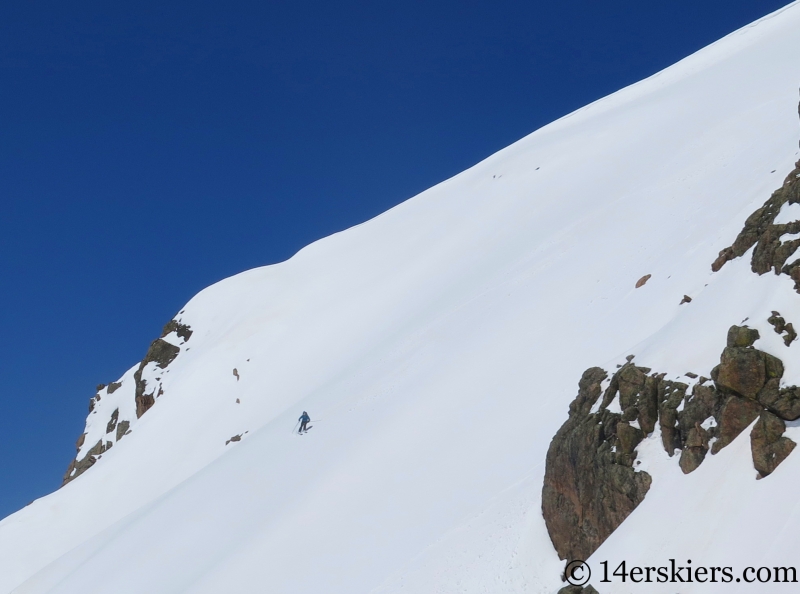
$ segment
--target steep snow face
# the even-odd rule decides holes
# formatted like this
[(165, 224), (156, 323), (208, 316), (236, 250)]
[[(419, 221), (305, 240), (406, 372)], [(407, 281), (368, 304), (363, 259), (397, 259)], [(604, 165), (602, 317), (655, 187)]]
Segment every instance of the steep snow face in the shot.
[[(195, 333), (163, 377), (164, 394), (93, 467), (61, 489), (0, 522), (0, 592), (52, 593), (231, 592), (555, 592), (562, 569), (539, 512), (544, 460), (550, 439), (564, 420), (582, 371), (592, 365), (610, 366), (635, 351), (638, 362), (676, 375), (708, 365), (719, 353), (726, 329), (772, 298), (787, 320), (800, 320), (800, 302), (784, 277), (762, 283), (740, 258), (713, 275), (709, 265), (792, 168), (798, 152), (797, 92), (800, 75), (800, 7), (795, 3), (688, 58), (670, 69), (563, 118), (466, 171), (364, 224), (314, 243), (283, 264), (248, 271), (207, 288), (188, 303), (180, 318)], [(647, 555), (691, 540), (679, 526), (702, 526), (707, 537), (693, 540), (691, 552), (712, 560), (768, 553), (778, 518), (786, 541), (799, 529), (791, 496), (797, 452), (766, 479), (757, 482), (741, 438), (688, 477), (678, 476), (667, 457), (645, 501), (596, 553), (651, 560)], [(291, 432), (302, 409), (310, 412), (315, 427), (304, 437)], [(773, 521), (722, 522), (768, 506)], [(653, 275), (643, 287), (633, 287), (644, 274)]]

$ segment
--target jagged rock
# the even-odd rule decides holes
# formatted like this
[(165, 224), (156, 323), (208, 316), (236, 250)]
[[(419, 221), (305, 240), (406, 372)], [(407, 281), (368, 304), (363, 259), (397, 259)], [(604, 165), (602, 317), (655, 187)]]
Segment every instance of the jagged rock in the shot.
[(685, 399), (685, 393), (688, 386), (683, 383), (664, 380), (662, 375), (658, 380), (659, 424), (661, 429), (662, 443), (666, 451), (670, 456), (674, 455), (674, 450), (681, 447), (681, 437), (678, 425), (678, 415), (677, 408)]
[(682, 411), (678, 415), (678, 426), (680, 433), (680, 438), (681, 442), (679, 447), (687, 447), (691, 440), (691, 432), (708, 418), (714, 416), (720, 407), (721, 403), (720, 395), (713, 387), (696, 384), (692, 391), (692, 395)]
[(632, 466), (635, 458), (634, 451), (637, 445), (641, 442), (645, 435), (640, 429), (636, 428), (621, 420), (616, 426), (617, 444), (617, 463), (626, 466)]
[(92, 466), (93, 466), (101, 454), (107, 449), (100, 439), (87, 453), (81, 460), (73, 460), (63, 478), (62, 486), (73, 480), (82, 474)]
[(167, 342), (160, 338), (152, 342), (150, 347), (146, 355), (141, 364), (141, 368), (150, 362), (155, 362), (160, 368), (164, 369), (176, 358), (180, 351), (180, 348)]
[(684, 304), (685, 303), (689, 303), (693, 300), (692, 299), (690, 296), (686, 295), (685, 294), (679, 304), (680, 305)]
[(762, 409), (756, 401), (732, 395), (727, 398), (720, 411), (717, 430), (718, 438), (710, 449), (714, 455), (729, 444), (748, 426), (758, 417)]
[(763, 411), (751, 432), (751, 448), (754, 466), (762, 478), (771, 474), (775, 469), (792, 451), (797, 444), (790, 439), (782, 436), (785, 431), (785, 423), (771, 412)]
[(652, 433), (658, 420), (658, 380), (652, 376), (648, 376), (636, 402), (636, 407), (639, 413), (638, 420), (640, 426), (642, 430), (646, 435)]
[[(163, 386), (158, 386), (158, 394), (146, 392), (146, 382), (142, 377), (142, 372), (149, 363), (155, 363), (157, 367), (164, 369), (176, 358), (181, 349), (162, 339), (173, 331), (185, 341), (189, 340), (193, 332), (189, 326), (172, 319), (164, 326), (161, 337), (153, 341), (134, 375), (135, 389), (135, 402), (137, 418), (141, 417), (154, 403), (157, 397), (163, 394)], [(73, 460), (70, 465), (64, 478), (62, 485), (77, 477), (94, 464), (101, 454), (113, 445), (115, 441), (108, 441), (104, 445), (101, 439), (81, 461)], [(119, 409), (114, 410), (106, 427), (106, 434), (112, 433), (116, 430), (116, 442), (130, 431), (130, 420), (119, 421)], [(93, 414), (97, 402), (101, 401), (101, 396), (98, 392), (90, 401), (89, 406), (89, 414)], [(112, 394), (122, 386), (122, 382), (112, 382), (107, 387), (107, 394)], [(87, 434), (83, 434), (79, 439), (77, 447), (79, 451)], [(105, 389), (106, 385), (102, 384), (97, 386), (97, 392)]]
[(749, 347), (753, 345), (755, 341), (759, 339), (760, 335), (757, 329), (752, 329), (748, 327), (734, 325), (729, 328), (727, 336), (727, 347)]
[(620, 405), (623, 410), (635, 405), (637, 397), (644, 387), (646, 379), (646, 374), (650, 370), (645, 368), (639, 368), (630, 363), (624, 365), (616, 375), (618, 379), (618, 387), (620, 398)]
[(758, 401), (768, 409), (782, 419), (789, 421), (793, 421), (800, 418), (800, 388), (795, 386), (784, 388), (780, 388), (780, 379), (774, 378), (769, 380), (758, 394)]
[(700, 466), (708, 451), (708, 434), (700, 425), (700, 423), (695, 423), (695, 426), (690, 429), (679, 462), (679, 464), (684, 474), (688, 474)]
[(708, 450), (698, 447), (691, 447), (683, 449), (679, 461), (679, 466), (684, 474), (689, 474), (698, 468), (704, 460)]
[(643, 286), (651, 277), (652, 276), (651, 274), (647, 274), (642, 277), (636, 282), (635, 287), (635, 288), (639, 288)]
[(718, 386), (750, 399), (755, 399), (758, 393), (767, 381), (765, 363), (760, 351), (751, 348), (731, 347), (726, 347), (722, 353), (721, 360), (714, 379)]
[(113, 411), (110, 419), (106, 429), (106, 434), (110, 433), (115, 430), (118, 421), (119, 415), (119, 410), (118, 408)]
[[(163, 370), (176, 358), (181, 348), (162, 339), (173, 331), (187, 342), (193, 333), (188, 325), (182, 324), (173, 319), (165, 325), (161, 337), (152, 342), (144, 358), (140, 364), (139, 369), (134, 373), (136, 412), (138, 419), (155, 404), (155, 395), (146, 393), (146, 382), (142, 377), (142, 372), (148, 363), (153, 362)], [(164, 391), (159, 391), (159, 397)]]
[(174, 331), (178, 336), (184, 339), (184, 341), (188, 341), (193, 333), (193, 332), (189, 326), (181, 323), (174, 319), (171, 319), (164, 327), (162, 331), (162, 338)]
[(607, 373), (602, 368), (596, 367), (592, 367), (584, 372), (579, 382), (579, 391), (578, 395), (569, 406), (569, 416), (578, 415), (584, 415), (588, 414), (595, 403), (600, 394), (600, 383), (607, 377)]
[(787, 323), (785, 327), (786, 336), (784, 336), (784, 342), (787, 347), (797, 338), (797, 333), (794, 329), (792, 323)]
[(771, 379), (779, 379), (783, 376), (785, 369), (782, 361), (778, 358), (768, 353), (762, 353), (765, 361), (765, 368), (768, 380)]
[(137, 393), (135, 397), (136, 409), (136, 415), (138, 419), (155, 404), (155, 397), (151, 394), (139, 394)]
[(105, 388), (107, 386), (104, 384), (98, 384), (96, 387), (96, 392), (99, 392)]
[(784, 343), (788, 346), (797, 338), (797, 334), (793, 327), (793, 323), (786, 323), (785, 319), (776, 311), (772, 311), (772, 315), (766, 320), (773, 326), (776, 333), (780, 335), (784, 335)]
[(226, 447), (229, 443), (233, 442), (237, 442), (241, 441), (242, 435), (238, 434), (239, 435), (235, 435), (225, 442)]
[(148, 363), (153, 362), (159, 367), (163, 369), (167, 367), (177, 356), (180, 352), (180, 348), (167, 342), (160, 338), (152, 342), (145, 357), (140, 364), (139, 369), (134, 373), (136, 412), (137, 418), (141, 417), (155, 403), (155, 399), (154, 395), (145, 393), (146, 387), (146, 381), (142, 379), (142, 371)]
[(130, 421), (124, 420), (117, 425), (116, 436), (116, 441), (120, 441), (122, 437), (128, 433), (130, 425)]
[(796, 239), (781, 243), (781, 236), (800, 232), (800, 222), (796, 221), (785, 224), (774, 225), (774, 221), (784, 204), (800, 203), (800, 160), (779, 189), (774, 192), (764, 205), (751, 214), (745, 222), (744, 227), (732, 245), (722, 250), (712, 266), (712, 270), (716, 272), (728, 261), (743, 255), (755, 245), (751, 260), (751, 269), (759, 275), (772, 270), (777, 274), (788, 274), (795, 282), (795, 289), (800, 292), (800, 258), (786, 265), (785, 263), (800, 246), (800, 242)]
[(771, 315), (767, 321), (773, 326), (776, 333), (781, 334), (784, 332), (785, 327), (786, 323), (784, 318), (780, 315), (778, 311), (773, 310)]
[(233, 374), (236, 378), (238, 382), (240, 378), (237, 368), (234, 368), (233, 370)]
[[(548, 450), (542, 496), (542, 510), (550, 536), (561, 559), (586, 559), (603, 542), (643, 499), (650, 486), (651, 478), (647, 473), (634, 471), (629, 465), (619, 464), (614, 447), (620, 448), (620, 440), (616, 432), (621, 416), (601, 408), (595, 415), (589, 411), (600, 396), (600, 384), (607, 375), (601, 368), (591, 368), (582, 374), (578, 395), (571, 405), (569, 417), (553, 439)], [(622, 446), (629, 449), (635, 438), (631, 433), (632, 439)]]

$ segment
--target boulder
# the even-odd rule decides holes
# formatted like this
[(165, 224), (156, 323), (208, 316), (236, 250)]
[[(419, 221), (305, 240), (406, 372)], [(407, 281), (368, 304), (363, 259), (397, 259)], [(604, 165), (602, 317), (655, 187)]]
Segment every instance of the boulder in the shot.
[(700, 423), (696, 423), (694, 427), (688, 432), (688, 436), (680, 459), (679, 464), (684, 474), (688, 474), (697, 468), (703, 461), (708, 451), (708, 434), (700, 425)]
[(785, 423), (771, 412), (763, 411), (759, 419), (754, 425), (750, 435), (751, 441), (751, 448), (754, 466), (762, 478), (772, 473), (775, 469), (792, 451), (797, 444), (790, 439), (782, 436), (785, 431)]
[(642, 432), (620, 421), (620, 415), (601, 408), (597, 413), (589, 414), (590, 409), (600, 396), (600, 382), (607, 376), (601, 368), (591, 368), (585, 372), (580, 382), (578, 395), (570, 406), (570, 416), (552, 440), (547, 454), (542, 499), (542, 512), (554, 547), (562, 559), (587, 559), (642, 501), (651, 484), (651, 478), (646, 472), (635, 472), (629, 464), (620, 464), (620, 454), (631, 452), (642, 436)]
[(636, 404), (638, 415), (638, 421), (642, 430), (646, 435), (652, 433), (658, 418), (658, 381), (655, 377), (647, 376), (643, 388), (639, 394)]
[(106, 429), (106, 433), (110, 433), (116, 429), (117, 424), (119, 416), (119, 407), (113, 411), (113, 412), (107, 425)]
[(130, 425), (130, 421), (124, 420), (119, 422), (117, 426), (116, 435), (116, 441), (119, 441), (124, 436), (128, 433)]
[(619, 396), (620, 396), (620, 407), (624, 410), (634, 405), (640, 392), (644, 388), (647, 376), (644, 368), (640, 368), (628, 362), (617, 372)]
[(732, 395), (727, 398), (720, 411), (718, 420), (718, 439), (713, 444), (711, 450), (713, 455), (717, 453), (731, 442), (748, 426), (758, 417), (762, 410), (761, 405), (755, 401)]
[(715, 380), (718, 386), (750, 399), (755, 399), (758, 393), (766, 382), (767, 376), (764, 353), (752, 348), (744, 348), (736, 346), (724, 348), (721, 358), (720, 364), (716, 370)]
[(748, 327), (734, 325), (729, 328), (727, 336), (727, 347), (749, 347), (753, 345), (755, 341), (759, 339), (760, 335), (757, 329), (752, 329)]

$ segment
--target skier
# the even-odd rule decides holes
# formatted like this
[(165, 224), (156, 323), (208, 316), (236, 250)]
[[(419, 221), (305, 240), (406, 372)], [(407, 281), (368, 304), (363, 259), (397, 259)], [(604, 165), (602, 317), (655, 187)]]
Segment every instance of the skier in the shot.
[(302, 433), (307, 430), (306, 428), (308, 423), (310, 422), (310, 418), (305, 410), (302, 415), (299, 419), (300, 423), (300, 427), (298, 433)]

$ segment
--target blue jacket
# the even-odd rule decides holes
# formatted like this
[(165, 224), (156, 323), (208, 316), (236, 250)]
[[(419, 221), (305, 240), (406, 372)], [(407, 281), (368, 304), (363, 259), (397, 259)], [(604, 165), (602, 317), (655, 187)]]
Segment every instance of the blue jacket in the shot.
[(304, 413), (298, 420), (301, 422), (308, 422), (310, 421), (310, 417), (308, 415)]

